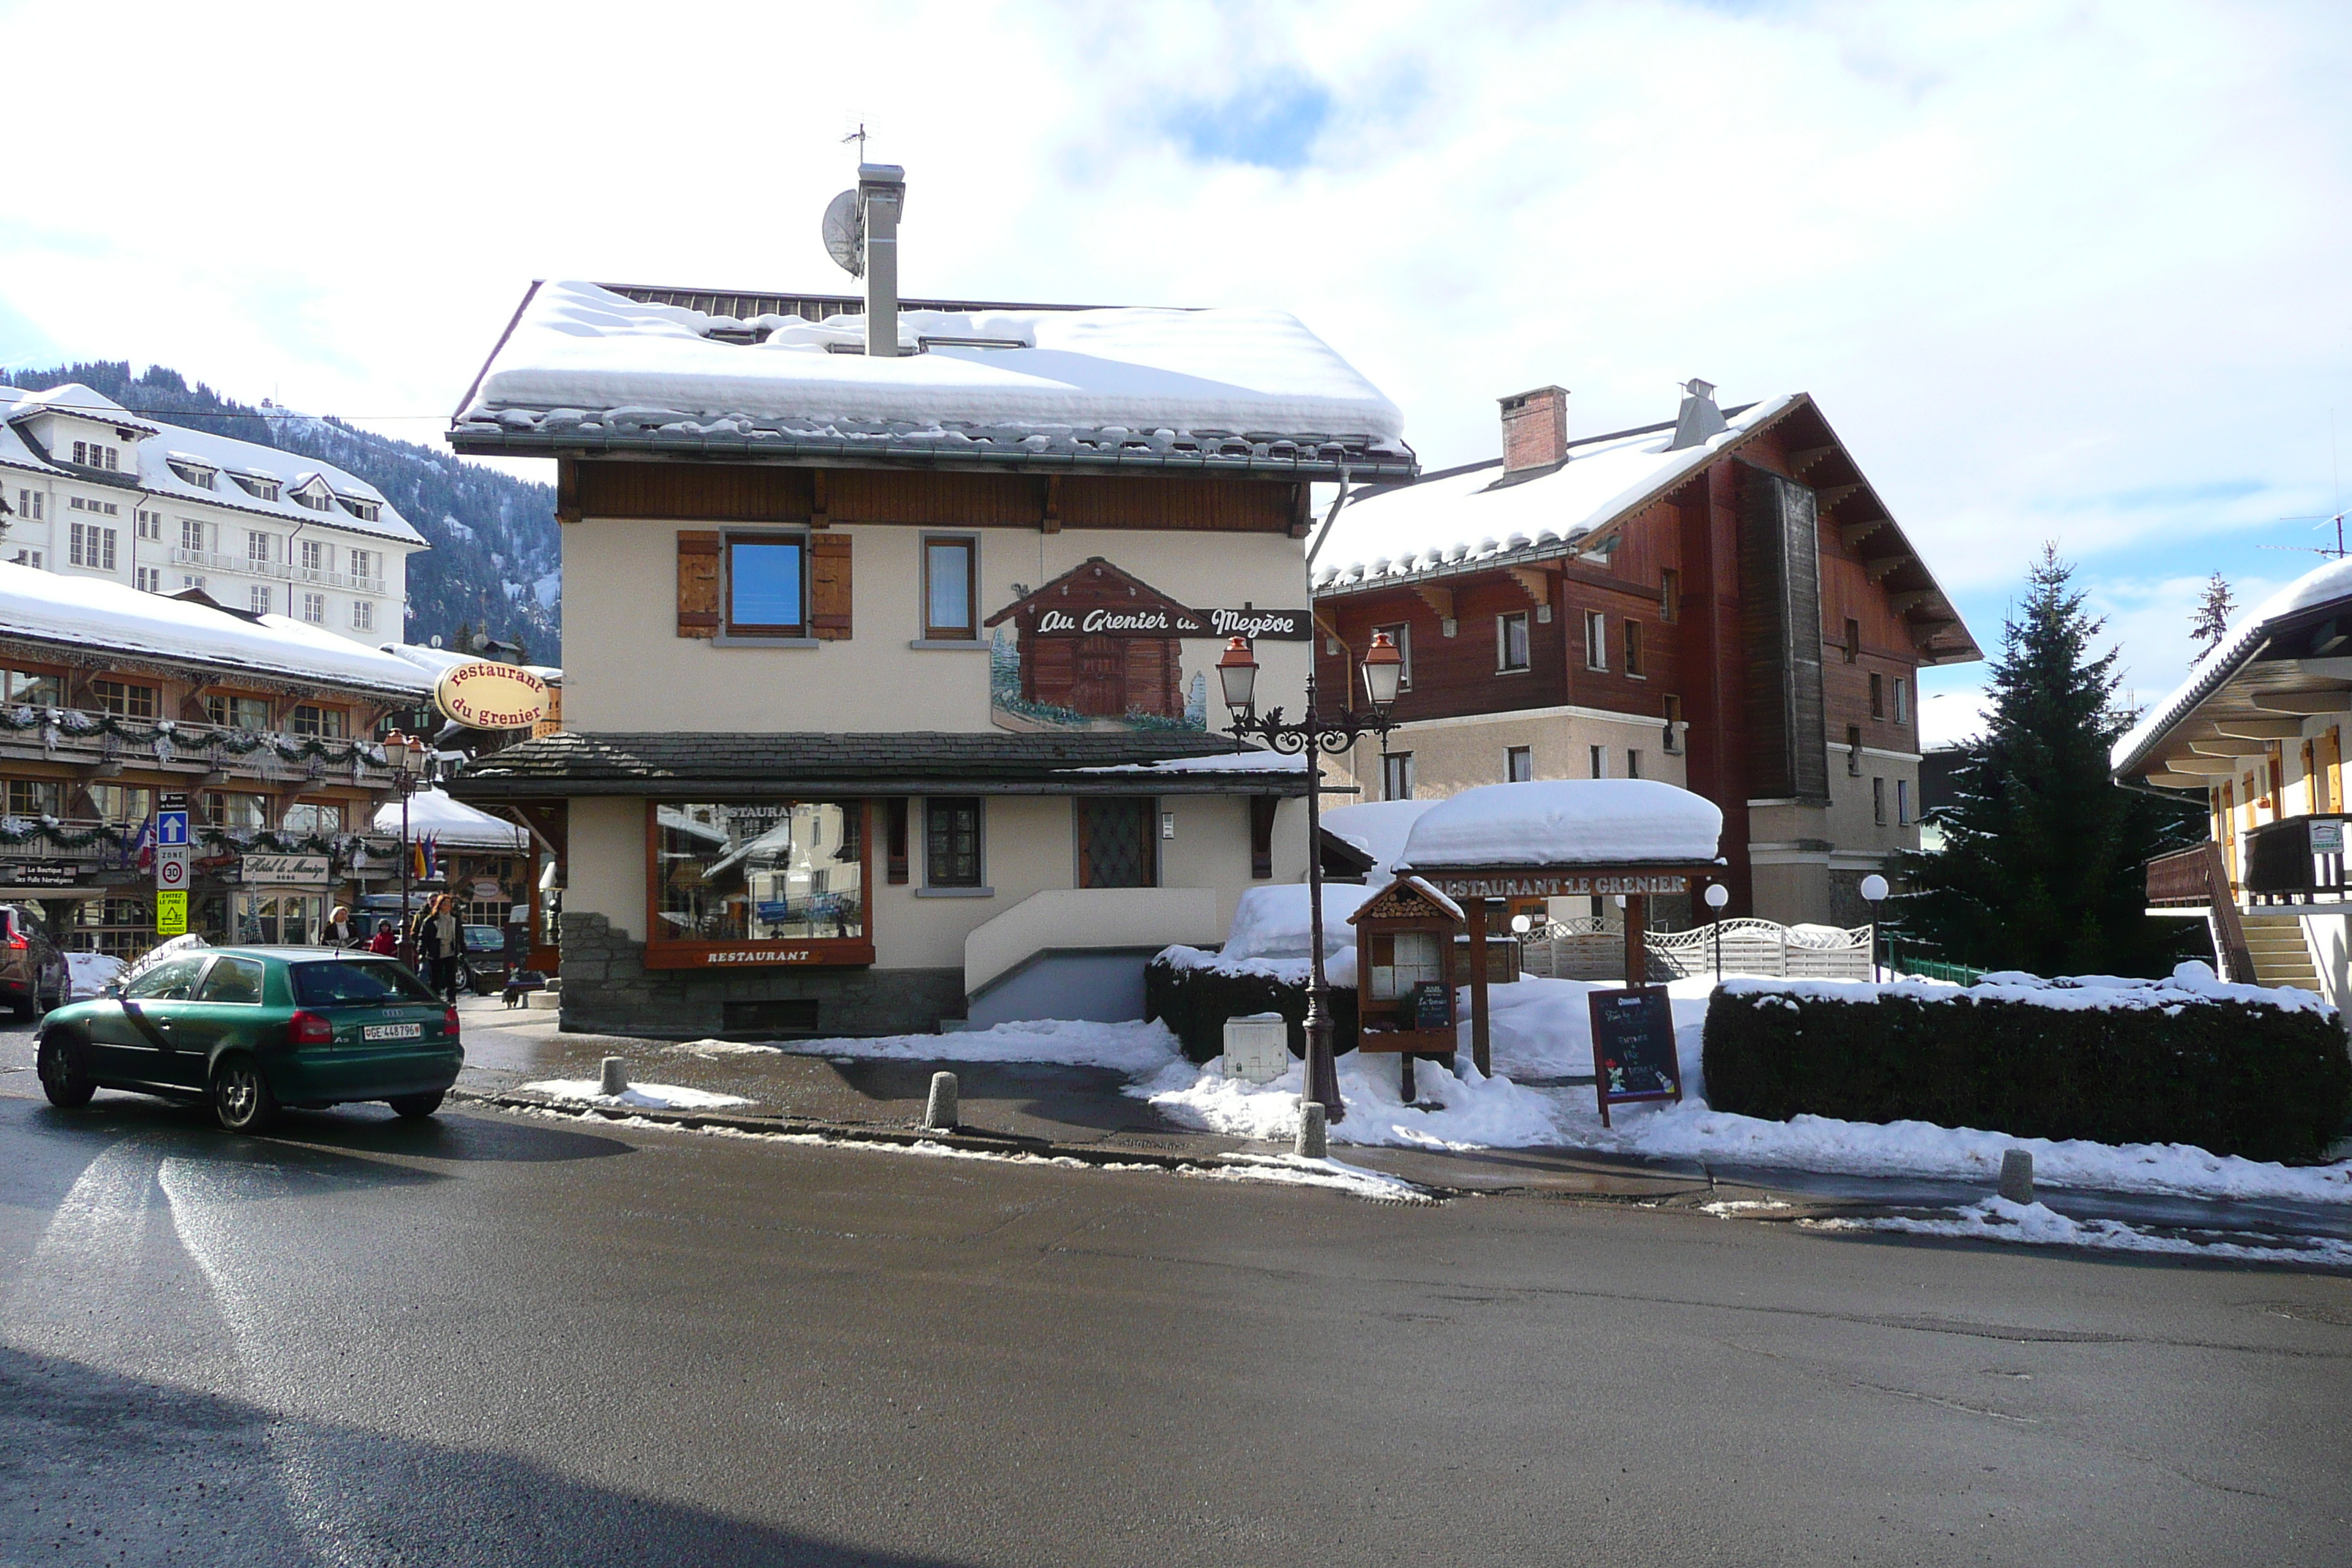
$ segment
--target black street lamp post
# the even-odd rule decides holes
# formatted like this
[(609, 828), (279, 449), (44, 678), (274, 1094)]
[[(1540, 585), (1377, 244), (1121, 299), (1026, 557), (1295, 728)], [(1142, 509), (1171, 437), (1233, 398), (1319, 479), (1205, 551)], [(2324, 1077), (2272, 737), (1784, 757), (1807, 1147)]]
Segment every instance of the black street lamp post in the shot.
[(1370, 713), (1369, 719), (1349, 709), (1331, 717), (1319, 712), (1311, 653), (1304, 713), (1297, 722), (1285, 722), (1278, 706), (1261, 718), (1255, 713), (1255, 685), (1258, 669), (1246, 638), (1232, 637), (1217, 667), (1224, 700), (1233, 718), (1227, 729), (1238, 741), (1256, 737), (1278, 753), (1306, 756), (1308, 764), (1307, 826), (1310, 945), (1310, 981), (1305, 1029), (1307, 1047), (1306, 1098), (1322, 1104), (1328, 1123), (1341, 1121), (1345, 1112), (1338, 1084), (1324, 952), (1319, 828), (1320, 756), (1349, 752), (1367, 732), (1378, 735), (1383, 743), (1395, 726), (1389, 716), (1399, 689), (1403, 656), (1385, 633), (1376, 633), (1361, 662)]
[(394, 788), (399, 795), (402, 811), (400, 844), (401, 896), (398, 921), (400, 962), (414, 966), (415, 960), (415, 935), (409, 905), (411, 888), (410, 803), (413, 795), (425, 781), (424, 770), (430, 754), (423, 741), (394, 731), (383, 740), (383, 748)]

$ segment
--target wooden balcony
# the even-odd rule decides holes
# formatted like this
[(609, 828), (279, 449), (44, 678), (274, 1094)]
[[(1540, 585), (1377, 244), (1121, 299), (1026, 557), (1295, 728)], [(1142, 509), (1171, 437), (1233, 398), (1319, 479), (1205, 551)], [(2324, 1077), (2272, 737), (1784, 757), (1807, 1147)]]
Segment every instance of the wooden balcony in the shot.
[(2258, 983), (2242, 916), (2231, 889), (2221, 847), (2210, 841), (2151, 860), (2146, 868), (2146, 896), (2149, 908), (2203, 909), (2214, 942), (2219, 970), (2224, 979), (2249, 984)]
[(2344, 853), (2347, 815), (2318, 814), (2287, 818), (2253, 828), (2246, 836), (2245, 890), (2255, 903), (2305, 902), (2316, 899), (2344, 899), (2347, 892)]

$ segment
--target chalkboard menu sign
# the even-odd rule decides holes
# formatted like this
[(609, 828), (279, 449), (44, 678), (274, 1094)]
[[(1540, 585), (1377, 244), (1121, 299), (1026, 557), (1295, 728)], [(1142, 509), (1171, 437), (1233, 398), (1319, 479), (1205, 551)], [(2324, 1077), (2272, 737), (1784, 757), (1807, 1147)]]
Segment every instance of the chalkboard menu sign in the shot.
[(1454, 1026), (1454, 995), (1452, 986), (1443, 982), (1424, 981), (1416, 984), (1412, 997), (1412, 1027), (1417, 1030), (1450, 1029)]
[(1589, 995), (1597, 1096), (1603, 1126), (1609, 1125), (1612, 1104), (1660, 1100), (1680, 1101), (1682, 1094), (1669, 996), (1664, 988), (1649, 987), (1613, 991), (1593, 991)]

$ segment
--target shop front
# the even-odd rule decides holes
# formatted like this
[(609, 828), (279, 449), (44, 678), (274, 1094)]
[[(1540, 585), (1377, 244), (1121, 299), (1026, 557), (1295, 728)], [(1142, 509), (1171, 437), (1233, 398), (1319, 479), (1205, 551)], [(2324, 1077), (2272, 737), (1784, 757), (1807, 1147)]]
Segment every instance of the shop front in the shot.
[(318, 942), (331, 906), (332, 881), (330, 858), (324, 855), (247, 853), (238, 858), (236, 884), (226, 889), (227, 939), (239, 943), (302, 945)]

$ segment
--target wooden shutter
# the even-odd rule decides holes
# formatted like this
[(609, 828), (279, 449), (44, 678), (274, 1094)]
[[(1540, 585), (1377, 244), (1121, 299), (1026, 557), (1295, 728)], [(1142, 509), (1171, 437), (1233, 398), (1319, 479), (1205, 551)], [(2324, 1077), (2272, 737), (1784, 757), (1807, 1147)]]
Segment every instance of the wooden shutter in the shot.
[(852, 636), (852, 536), (839, 532), (820, 532), (811, 535), (810, 596), (810, 622), (812, 637), (823, 640), (846, 640)]
[(681, 637), (711, 638), (719, 628), (719, 563), (723, 539), (718, 531), (680, 531), (677, 536), (677, 635)]

